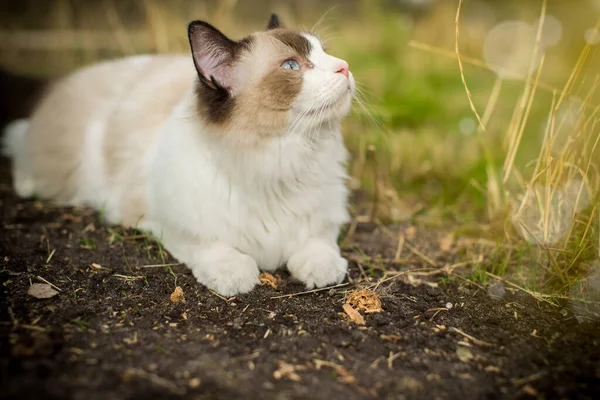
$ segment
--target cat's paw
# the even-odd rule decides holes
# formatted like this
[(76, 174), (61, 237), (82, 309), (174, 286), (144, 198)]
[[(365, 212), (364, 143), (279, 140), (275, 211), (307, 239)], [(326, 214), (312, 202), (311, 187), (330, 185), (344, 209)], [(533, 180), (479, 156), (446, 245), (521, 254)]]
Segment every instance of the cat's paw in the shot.
[(253, 258), (245, 254), (241, 253), (235, 249), (227, 246), (220, 246), (203, 252), (200, 263), (196, 263), (192, 270), (198, 281), (205, 286), (223, 296), (228, 297), (249, 292), (259, 283), (259, 271), (257, 264)]
[(291, 256), (287, 264), (288, 269), (294, 277), (304, 283), (309, 290), (315, 287), (322, 287), (333, 284), (341, 283), (344, 279), (347, 273), (347, 268), (348, 264), (347, 260), (340, 256), (339, 252), (335, 249), (323, 242), (317, 241), (311, 241), (303, 248)]

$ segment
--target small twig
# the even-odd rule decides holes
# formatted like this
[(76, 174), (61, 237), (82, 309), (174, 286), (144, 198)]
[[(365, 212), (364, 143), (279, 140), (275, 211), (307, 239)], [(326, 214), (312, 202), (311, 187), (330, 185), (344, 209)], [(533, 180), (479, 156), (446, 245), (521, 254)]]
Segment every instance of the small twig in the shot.
[(164, 388), (168, 390), (174, 394), (181, 395), (185, 393), (185, 391), (174, 383), (155, 374), (150, 373), (140, 369), (134, 368), (129, 368), (123, 373), (123, 377), (127, 380), (134, 376), (136, 377), (145, 379), (158, 386)]
[(180, 263), (173, 263), (171, 264), (161, 264), (145, 265), (140, 268), (154, 268), (167, 267), (171, 267), (183, 265)]
[(49, 264), (49, 263), (56, 251), (56, 249), (53, 249), (51, 253), (49, 255), (45, 263), (45, 264)]
[[(402, 271), (395, 274), (387, 278), (381, 279), (376, 283), (367, 287), (370, 289), (376, 290), (380, 285), (384, 283), (394, 279), (400, 276), (420, 271), (429, 271), (432, 269), (428, 267), (426, 268), (421, 268), (412, 270)], [(438, 270), (440, 273), (444, 271)]]
[(542, 371), (521, 379), (514, 379), (513, 378), (512, 383), (517, 386), (521, 386), (539, 379), (547, 373), (544, 371)]
[(40, 276), (37, 276), (37, 280), (38, 279), (46, 283), (54, 288), (60, 292), (62, 292), (62, 290), (58, 287), (45, 279)]
[(25, 329), (38, 331), (41, 332), (45, 332), (46, 330), (45, 328), (37, 326), (26, 324), (17, 324), (16, 327)]
[(434, 311), (436, 312), (429, 318), (430, 321), (434, 319), (441, 311), (448, 311), (449, 309), (445, 307), (442, 307), (438, 308), (434, 308), (426, 310), (425, 312), (429, 312)]
[(127, 280), (138, 280), (145, 279), (145, 276), (131, 276), (119, 274), (113, 274), (113, 277), (121, 278)]
[(400, 259), (401, 253), (402, 253), (405, 241), (405, 235), (403, 234), (399, 234), (398, 244), (397, 247), (395, 255), (394, 261), (398, 262)]
[(435, 268), (438, 268), (437, 264), (430, 258), (421, 252), (407, 241), (406, 240), (405, 244), (408, 249), (416, 255)]
[(485, 274), (503, 282), (520, 290), (541, 301), (543, 301), (554, 306), (559, 306), (547, 298), (553, 296), (544, 295), (540, 293), (534, 292), (526, 289), (514, 283), (492, 273), (485, 271)]
[(228, 303), (232, 299), (228, 299), (216, 292), (210, 289), (208, 289), (210, 293), (211, 293), (217, 297)]
[(391, 350), (387, 359), (388, 369), (392, 370), (393, 368), (393, 362), (403, 354), (400, 352), (394, 354)]
[(451, 327), (450, 330), (460, 334), (472, 341), (474, 343), (480, 346), (491, 347), (495, 347), (494, 345), (490, 343), (476, 338), (472, 336), (457, 328)]
[(270, 299), (290, 298), (293, 297), (308, 294), (314, 293), (318, 292), (332, 289), (349, 285), (349, 283), (344, 283), (336, 285), (322, 288), (320, 288), (307, 291), (290, 294), (283, 295), (271, 297)]

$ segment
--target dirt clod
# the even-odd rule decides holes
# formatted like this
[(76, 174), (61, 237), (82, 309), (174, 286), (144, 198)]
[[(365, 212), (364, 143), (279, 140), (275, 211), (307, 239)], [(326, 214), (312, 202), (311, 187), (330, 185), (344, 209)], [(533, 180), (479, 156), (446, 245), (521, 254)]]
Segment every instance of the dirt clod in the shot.
[(170, 296), (170, 301), (174, 303), (180, 303), (185, 302), (184, 292), (180, 286), (177, 286), (173, 292)]

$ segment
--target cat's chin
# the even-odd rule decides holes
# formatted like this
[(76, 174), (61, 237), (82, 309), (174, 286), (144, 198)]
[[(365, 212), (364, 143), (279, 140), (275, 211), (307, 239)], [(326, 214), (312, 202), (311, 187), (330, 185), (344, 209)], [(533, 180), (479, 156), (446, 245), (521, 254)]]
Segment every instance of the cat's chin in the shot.
[(351, 86), (348, 86), (348, 90), (343, 93), (334, 101), (324, 106), (317, 107), (303, 114), (303, 118), (313, 118), (318, 115), (318, 120), (325, 121), (335, 119), (340, 119), (347, 115), (349, 111), (350, 111), (353, 93)]

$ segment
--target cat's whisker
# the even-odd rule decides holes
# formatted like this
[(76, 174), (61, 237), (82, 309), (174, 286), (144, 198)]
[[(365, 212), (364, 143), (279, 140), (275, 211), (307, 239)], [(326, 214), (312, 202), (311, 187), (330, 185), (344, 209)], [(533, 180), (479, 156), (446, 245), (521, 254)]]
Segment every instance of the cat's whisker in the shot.
[(359, 105), (359, 106), (370, 121), (378, 128), (383, 130), (384, 128), (383, 122), (382, 122), (380, 118), (376, 117), (373, 113), (359, 96), (355, 96), (353, 100), (355, 101), (355, 103)]
[(325, 18), (329, 15), (328, 14), (338, 7), (338, 5), (334, 5), (326, 11), (312, 27), (310, 31), (313, 32), (320, 28), (319, 25), (324, 22)]

